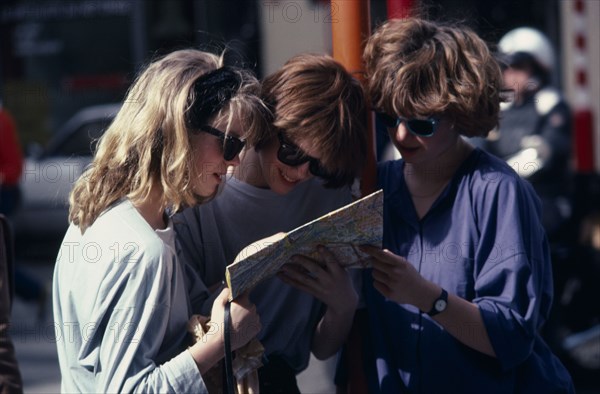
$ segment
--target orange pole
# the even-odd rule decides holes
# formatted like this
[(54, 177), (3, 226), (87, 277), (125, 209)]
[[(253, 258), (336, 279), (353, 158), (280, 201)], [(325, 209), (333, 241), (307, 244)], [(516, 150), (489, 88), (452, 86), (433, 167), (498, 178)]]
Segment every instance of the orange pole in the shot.
[[(331, 4), (333, 57), (344, 66), (351, 73), (364, 84), (364, 68), (362, 57), (365, 42), (370, 34), (370, 0), (332, 0)], [(345, 360), (347, 371), (348, 381), (340, 383), (337, 389), (337, 393), (360, 394), (368, 392), (366, 378), (362, 363), (363, 359), (363, 342), (365, 335), (366, 313), (363, 309), (357, 311), (349, 337), (346, 342), (346, 349)], [(367, 160), (361, 180), (361, 192), (363, 196), (374, 191), (376, 186), (376, 173), (374, 121), (372, 112), (368, 110), (367, 129)]]
[[(370, 34), (370, 0), (331, 0), (331, 13), (333, 57), (364, 84), (364, 68), (362, 57), (365, 42)], [(361, 181), (361, 192), (363, 196), (374, 191), (376, 186), (376, 176), (374, 122), (372, 114), (369, 110), (367, 119), (368, 131), (367, 161)]]

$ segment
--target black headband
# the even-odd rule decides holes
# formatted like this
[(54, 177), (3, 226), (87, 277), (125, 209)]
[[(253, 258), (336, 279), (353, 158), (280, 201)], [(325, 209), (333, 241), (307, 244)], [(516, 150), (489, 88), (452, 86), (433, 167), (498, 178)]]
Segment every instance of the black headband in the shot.
[(205, 124), (209, 117), (219, 111), (234, 95), (238, 91), (242, 81), (240, 75), (228, 66), (224, 66), (200, 77), (196, 80), (193, 87), (195, 95), (195, 99), (186, 115), (188, 127), (196, 129)]

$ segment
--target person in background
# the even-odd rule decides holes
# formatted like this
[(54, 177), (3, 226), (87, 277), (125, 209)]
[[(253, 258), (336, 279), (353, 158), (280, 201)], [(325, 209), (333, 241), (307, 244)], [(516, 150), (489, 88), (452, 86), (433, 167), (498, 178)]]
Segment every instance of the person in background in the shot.
[(556, 62), (553, 48), (547, 37), (538, 30), (527, 27), (521, 27), (510, 31), (502, 37), (498, 44), (499, 60), (503, 70), (503, 81), (508, 101), (502, 105), (499, 127), (492, 132), (484, 142), (483, 148), (506, 161), (524, 178), (530, 181), (542, 201), (543, 214), (542, 220), (551, 242), (561, 237), (570, 211), (569, 187), (572, 173), (569, 164), (571, 149), (571, 110), (560, 91), (553, 86), (553, 74), (556, 67)]
[(570, 375), (542, 339), (539, 331), (548, 316), (552, 302), (552, 275), (547, 238), (540, 220), (540, 202), (530, 184), (524, 181), (503, 161), (471, 145), (462, 137), (484, 136), (497, 125), (502, 81), (501, 70), (486, 44), (468, 27), (410, 18), (386, 22), (368, 39), (364, 54), (370, 101), (402, 156), (401, 160), (378, 164), (378, 183), (384, 190), (384, 249), (366, 246), (362, 249), (373, 257), (373, 269), (366, 271), (363, 279), (368, 319), (365, 366), (370, 393), (441, 392), (490, 393), (574, 392)]
[(15, 122), (10, 113), (4, 108), (0, 98), (0, 213), (7, 215), (11, 215), (16, 210), (20, 197), (19, 181), (23, 167), (23, 159), (20, 145), (17, 134)]
[(14, 262), (14, 253), (10, 228), (8, 221), (4, 215), (0, 213), (0, 394), (18, 394), (23, 393), (22, 380), (17, 360), (15, 356), (14, 346), (11, 338), (9, 332), (11, 321), (11, 315), (12, 299), (14, 288), (13, 278)]
[[(21, 198), (21, 192), (19, 182), (23, 169), (23, 157), (17, 133), (16, 124), (11, 114), (3, 106), (0, 99), (0, 213), (4, 214), (9, 221), (18, 208)], [(15, 264), (14, 270), (15, 294), (26, 302), (33, 302), (38, 304), (38, 317), (41, 321), (45, 316), (46, 304), (48, 296), (47, 291), (43, 284), (24, 270), (19, 264)]]
[(14, 120), (8, 111), (4, 108), (0, 98), (0, 394), (22, 393), (22, 381), (12, 342), (9, 333), (12, 300), (14, 291), (14, 278), (16, 266), (14, 262), (14, 253), (10, 225), (7, 216), (13, 213), (19, 200), (19, 180), (22, 170), (23, 162)]
[[(214, 196), (228, 166), (239, 165), (239, 152), (265, 111), (258, 95), (258, 81), (245, 71), (222, 65), (222, 57), (189, 48), (173, 52), (151, 63), (139, 76), (130, 89), (118, 114), (101, 139), (91, 166), (76, 183), (70, 197), (70, 226), (63, 241), (56, 263), (53, 285), (55, 323), (63, 392), (168, 392), (195, 393), (208, 392), (201, 376), (224, 356), (223, 333), (224, 309), (229, 293), (223, 289), (212, 304), (211, 323), (217, 327), (206, 339), (187, 348), (187, 322), (191, 315), (189, 292), (185, 285), (185, 267), (176, 257), (171, 215), (182, 207), (206, 202)], [(240, 348), (260, 331), (260, 323), (254, 306), (243, 296), (231, 304), (232, 349)]]
[[(242, 153), (241, 162), (225, 184), (221, 195), (211, 203), (185, 210), (174, 219), (182, 259), (194, 264), (206, 289), (204, 300), (222, 283), (226, 268), (243, 248), (277, 232), (286, 232), (352, 201), (350, 186), (362, 168), (366, 154), (365, 102), (362, 87), (341, 65), (327, 55), (301, 54), (292, 58), (279, 70), (263, 80), (261, 97), (273, 113), (270, 125), (264, 128)], [(358, 300), (350, 275), (334, 259), (330, 252), (322, 249), (323, 264), (299, 257), (298, 264), (287, 264), (280, 276), (264, 281), (251, 292), (250, 298), (255, 303), (264, 327), (258, 337), (265, 348), (264, 367), (259, 369), (260, 393), (299, 393), (295, 375), (307, 368), (311, 350), (318, 359), (325, 359), (335, 354), (348, 333)], [(198, 306), (202, 309), (201, 297)]]
[[(497, 57), (503, 71), (503, 83), (507, 101), (501, 104), (500, 125), (483, 141), (482, 148), (506, 161), (520, 176), (532, 184), (542, 203), (542, 223), (548, 235), (553, 264), (554, 291), (559, 301), (562, 297), (568, 278), (572, 276), (575, 268), (571, 259), (576, 241), (577, 228), (570, 228), (576, 224), (572, 219), (572, 171), (570, 167), (572, 114), (569, 106), (562, 94), (554, 85), (556, 62), (555, 50), (549, 40), (541, 31), (528, 27), (519, 27), (506, 33), (499, 41)], [(555, 307), (544, 329), (544, 335), (553, 349), (562, 355), (563, 351), (561, 342), (564, 335), (561, 315), (566, 307), (562, 303)]]

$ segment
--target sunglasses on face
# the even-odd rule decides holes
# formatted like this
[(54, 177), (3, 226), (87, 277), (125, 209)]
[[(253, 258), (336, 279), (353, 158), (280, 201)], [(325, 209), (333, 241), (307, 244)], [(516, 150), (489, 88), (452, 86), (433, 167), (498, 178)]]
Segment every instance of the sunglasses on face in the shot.
[(241, 151), (245, 145), (246, 141), (234, 136), (225, 133), (213, 127), (206, 125), (201, 125), (199, 130), (207, 133), (217, 137), (221, 142), (223, 146), (223, 157), (226, 161), (230, 161), (234, 159)]
[(289, 166), (296, 167), (308, 162), (309, 162), (309, 171), (315, 176), (323, 178), (329, 177), (330, 175), (320, 163), (319, 160), (305, 154), (299, 147), (288, 140), (282, 133), (278, 133), (278, 137), (280, 145), (277, 153), (277, 157), (280, 162)]
[(423, 137), (431, 137), (435, 133), (438, 122), (435, 118), (431, 117), (424, 119), (412, 119), (401, 117), (394, 117), (382, 112), (376, 112), (377, 118), (388, 128), (397, 128), (403, 121), (411, 133), (416, 136)]

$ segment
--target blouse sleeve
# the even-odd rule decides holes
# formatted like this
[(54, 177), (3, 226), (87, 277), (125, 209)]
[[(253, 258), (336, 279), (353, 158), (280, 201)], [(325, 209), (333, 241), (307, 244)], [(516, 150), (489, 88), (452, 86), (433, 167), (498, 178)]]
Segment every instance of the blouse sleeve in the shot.
[[(174, 343), (163, 343), (169, 324), (169, 317), (172, 309), (186, 307), (180, 304), (174, 296), (173, 282), (173, 255), (164, 251), (156, 256), (151, 253), (144, 254), (133, 264), (120, 262), (121, 268), (116, 268), (112, 276), (117, 279), (107, 280), (107, 285), (101, 289), (103, 303), (109, 303), (97, 309), (104, 311), (94, 319), (96, 325), (82, 329), (84, 343), (78, 356), (80, 364), (95, 373), (95, 392), (207, 392), (205, 385), (191, 353), (184, 351), (165, 362), (155, 361), (163, 346), (178, 348)], [(182, 328), (182, 336), (171, 341), (181, 341), (186, 331)]]
[(531, 354), (537, 333), (549, 313), (552, 295), (551, 263), (548, 243), (540, 221), (540, 209), (539, 200), (530, 185), (515, 177), (506, 176), (488, 183), (481, 194), (481, 198), (476, 205), (480, 235), (480, 242), (477, 248), (475, 266), (475, 302), (479, 307), (491, 342), (498, 359), (505, 371), (520, 364)]

